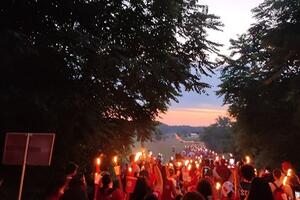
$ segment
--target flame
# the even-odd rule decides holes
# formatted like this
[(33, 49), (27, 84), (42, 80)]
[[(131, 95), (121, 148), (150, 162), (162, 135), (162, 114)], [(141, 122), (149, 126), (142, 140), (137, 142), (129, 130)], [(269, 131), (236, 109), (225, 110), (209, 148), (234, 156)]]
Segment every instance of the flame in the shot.
[(96, 158), (96, 163), (99, 167), (101, 163), (101, 159), (100, 158)]
[(135, 160), (135, 162), (139, 160), (139, 159), (142, 155), (142, 152), (137, 152), (135, 156), (134, 162)]
[(221, 185), (218, 181), (216, 184), (216, 190), (220, 190), (221, 189)]
[(181, 167), (182, 163), (181, 162), (177, 162), (178, 167)]
[(189, 160), (185, 160), (184, 163), (185, 167), (186, 166), (189, 164)]
[(128, 170), (131, 174), (132, 170), (132, 167), (128, 167)]
[(113, 161), (116, 165), (118, 161), (118, 157), (116, 156), (113, 157)]
[(292, 169), (288, 169), (287, 174), (288, 177), (292, 176), (292, 171), (293, 173)]
[(188, 170), (189, 171), (190, 171), (192, 166), (191, 165), (190, 163), (187, 168)]
[(197, 162), (196, 164), (196, 168), (199, 169), (200, 166)]
[(283, 185), (287, 185), (287, 183), (288, 177), (286, 175), (283, 180)]
[(250, 164), (251, 160), (250, 156), (246, 156), (245, 159), (246, 159), (246, 163), (249, 164)]

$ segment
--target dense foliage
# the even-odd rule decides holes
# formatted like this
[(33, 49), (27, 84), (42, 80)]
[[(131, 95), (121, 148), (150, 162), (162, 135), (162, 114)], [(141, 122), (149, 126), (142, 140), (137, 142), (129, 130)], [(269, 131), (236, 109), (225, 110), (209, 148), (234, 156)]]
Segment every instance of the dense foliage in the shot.
[(219, 94), (224, 96), (224, 103), (229, 105), (229, 113), (236, 118), (236, 129), (235, 140), (240, 152), (254, 155), (259, 165), (272, 165), (274, 166), (284, 160), (289, 160), (299, 167), (300, 151), (299, 153), (300, 129), (299, 123), (300, 119), (300, 44), (300, 2), (296, 0), (277, 1), (273, 0), (267, 0), (253, 10), (257, 20), (248, 31), (247, 33), (242, 35), (236, 40), (231, 40), (231, 45), (232, 53), (231, 57), (225, 58), (225, 66), (223, 69), (221, 78), (222, 82)]
[(215, 123), (210, 125), (210, 126), (204, 128), (203, 132), (200, 135), (200, 139), (205, 143), (206, 147), (219, 153), (225, 153), (234, 152), (235, 148), (234, 149), (233, 134), (233, 125), (234, 123), (227, 117), (218, 117)]
[[(203, 6), (193, 0), (102, 0), (62, 0), (37, 1), (33, 0), (20, 1), (8, 0), (1, 1), (0, 12), (0, 129), (2, 145), (5, 132), (9, 131), (22, 132), (53, 132), (57, 133), (53, 162), (54, 167), (63, 166), (69, 159), (80, 163), (82, 167), (90, 167), (91, 158), (100, 151), (126, 153), (135, 135), (140, 140), (146, 140), (154, 130), (155, 120), (159, 112), (165, 112), (171, 99), (176, 100), (182, 90), (201, 92), (209, 85), (201, 81), (201, 75), (209, 73), (215, 64), (208, 60), (208, 53), (216, 53), (219, 45), (207, 39), (207, 29), (218, 30), (221, 24), (216, 16), (208, 13), (207, 6)], [(31, 178), (32, 184), (42, 185)]]

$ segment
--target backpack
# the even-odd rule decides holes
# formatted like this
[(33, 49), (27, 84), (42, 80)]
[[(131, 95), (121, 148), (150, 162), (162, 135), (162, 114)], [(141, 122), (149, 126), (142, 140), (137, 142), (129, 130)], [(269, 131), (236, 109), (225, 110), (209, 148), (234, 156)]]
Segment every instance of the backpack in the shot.
[(287, 196), (286, 195), (283, 189), (283, 185), (281, 185), (278, 187), (275, 183), (271, 183), (275, 186), (275, 191), (274, 189), (273, 194), (274, 200), (284, 200), (283, 196)]

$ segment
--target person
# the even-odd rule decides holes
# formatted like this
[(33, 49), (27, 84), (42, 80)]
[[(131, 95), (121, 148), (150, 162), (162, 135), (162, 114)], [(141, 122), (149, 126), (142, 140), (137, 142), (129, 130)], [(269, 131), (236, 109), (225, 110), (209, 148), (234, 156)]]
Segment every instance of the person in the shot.
[(204, 196), (205, 200), (209, 200), (214, 199), (213, 186), (211, 182), (211, 180), (210, 182), (207, 178), (203, 178), (198, 182), (197, 187), (197, 192), (198, 192)]
[(205, 200), (205, 198), (198, 192), (188, 192), (183, 196), (182, 200)]
[(68, 191), (69, 183), (77, 174), (79, 166), (75, 163), (74, 162), (70, 162), (66, 165), (65, 172), (65, 183), (63, 187), (61, 187), (61, 189), (60, 193), (61, 193), (63, 194), (67, 189)]
[(245, 199), (250, 200), (274, 200), (273, 195), (271, 189), (269, 185), (263, 178), (259, 177), (256, 177), (252, 180), (251, 185), (251, 186), (248, 197)]
[(173, 200), (176, 195), (176, 191), (175, 186), (172, 180), (168, 178), (167, 170), (166, 166), (163, 166), (162, 169), (163, 186), (163, 190), (162, 197), (163, 200)]
[(291, 170), (293, 171), (291, 172), (293, 173), (289, 174), (289, 177), (287, 181), (287, 184), (291, 186), (292, 189), (295, 189), (296, 187), (300, 187), (300, 182), (299, 178), (293, 170), (293, 168), (290, 162), (285, 161), (285, 162), (282, 163), (282, 170), (285, 175), (288, 175), (288, 171)]
[(147, 195), (151, 193), (152, 193), (152, 191), (150, 187), (148, 186), (147, 181), (144, 177), (138, 177), (134, 190), (130, 197), (130, 200), (143, 200), (146, 196)]
[(250, 192), (251, 184), (252, 181), (255, 176), (255, 171), (253, 166), (252, 165), (244, 164), (246, 165), (242, 165), (240, 170), (241, 174), (241, 181), (239, 185), (239, 195), (241, 200), (244, 200), (249, 193)]
[(280, 200), (284, 200), (293, 199), (293, 192), (290, 186), (286, 184), (287, 185), (283, 185), (282, 178), (282, 173), (280, 169), (274, 169), (272, 175), (273, 173), (274, 180), (273, 182), (269, 182), (270, 187), (272, 192), (273, 192), (273, 197), (274, 195), (275, 200), (279, 199)]
[(158, 195), (152, 194), (154, 193), (150, 193), (146, 195), (144, 199), (145, 200), (159, 200), (157, 196)]
[(61, 178), (57, 178), (54, 182), (51, 183), (49, 188), (46, 193), (46, 198), (44, 199), (49, 200), (59, 200), (62, 196), (64, 191), (61, 189), (64, 188), (65, 184), (65, 180)]
[(139, 176), (140, 169), (141, 170), (139, 166), (136, 162), (135, 159), (135, 155), (133, 154), (129, 156), (130, 164), (129, 168), (130, 166), (132, 170), (133, 171), (126, 175), (137, 177)]
[(73, 177), (70, 181), (68, 185), (68, 188), (64, 193), (60, 199), (61, 200), (88, 200), (86, 188), (83, 181), (80, 177)]
[(229, 182), (231, 181), (227, 181), (222, 184), (221, 195), (222, 193), (221, 199), (224, 200), (232, 200), (234, 196), (234, 187), (233, 183)]
[(102, 187), (100, 188), (96, 198), (98, 200), (123, 200), (124, 198), (124, 196), (122, 192), (119, 188), (114, 185), (116, 187), (111, 187), (109, 186), (113, 183), (112, 182), (110, 175), (107, 173), (105, 174), (104, 174), (101, 180), (102, 182)]
[(226, 164), (225, 159), (221, 159), (220, 166), (219, 164), (216, 168), (216, 172), (221, 179), (220, 181), (223, 183), (228, 180), (231, 175), (231, 172), (225, 164), (225, 162)]

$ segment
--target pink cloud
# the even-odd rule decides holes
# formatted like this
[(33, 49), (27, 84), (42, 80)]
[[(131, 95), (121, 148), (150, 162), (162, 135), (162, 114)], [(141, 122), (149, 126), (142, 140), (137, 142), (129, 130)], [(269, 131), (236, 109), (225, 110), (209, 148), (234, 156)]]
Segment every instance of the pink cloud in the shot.
[(170, 109), (165, 113), (160, 114), (159, 118), (158, 119), (160, 122), (165, 123), (169, 125), (181, 125), (202, 126), (206, 126), (215, 123), (216, 119), (220, 116), (228, 116), (227, 109), (219, 108), (172, 108), (174, 109)]

